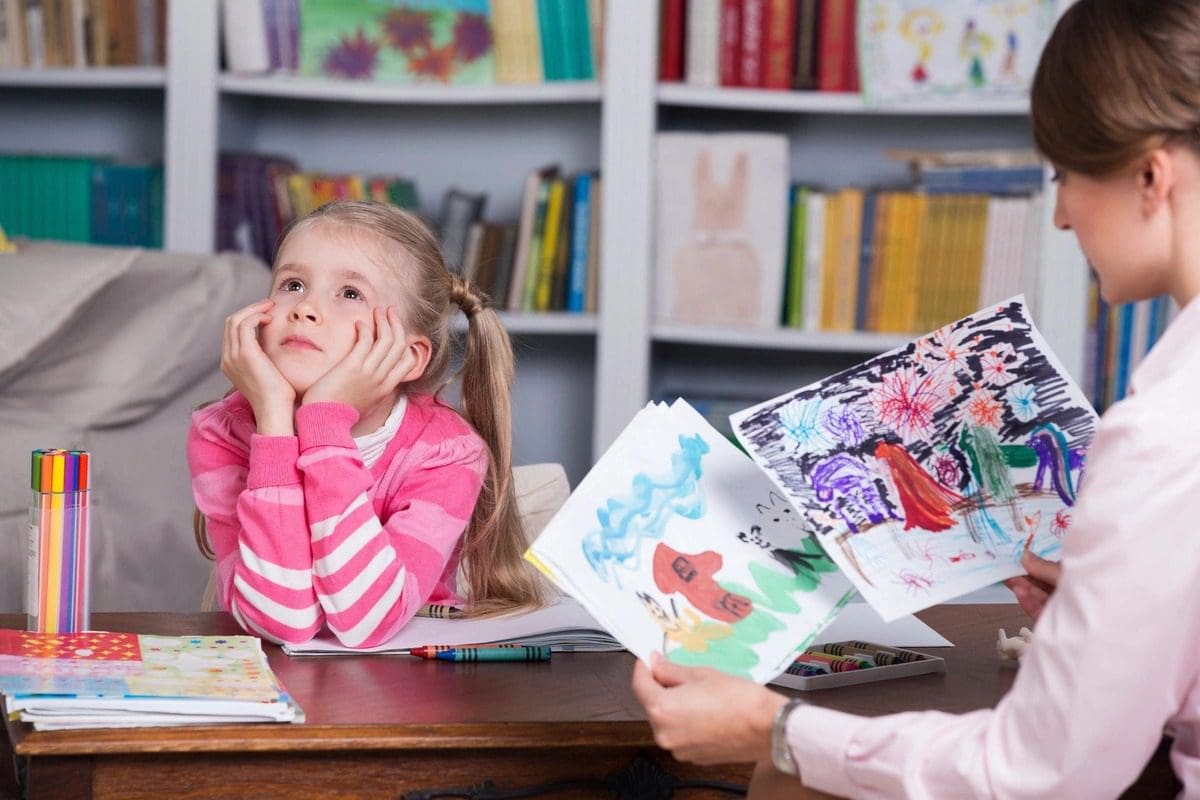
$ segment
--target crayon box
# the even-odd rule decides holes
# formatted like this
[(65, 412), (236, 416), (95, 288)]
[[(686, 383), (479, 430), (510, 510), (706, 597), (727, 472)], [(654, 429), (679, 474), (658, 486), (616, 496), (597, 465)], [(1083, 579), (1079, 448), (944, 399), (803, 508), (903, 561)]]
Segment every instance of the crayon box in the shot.
[(771, 680), (770, 684), (801, 690), (816, 690), (933, 673), (946, 673), (945, 659), (916, 651), (859, 641), (844, 641), (812, 646), (800, 655), (788, 670)]

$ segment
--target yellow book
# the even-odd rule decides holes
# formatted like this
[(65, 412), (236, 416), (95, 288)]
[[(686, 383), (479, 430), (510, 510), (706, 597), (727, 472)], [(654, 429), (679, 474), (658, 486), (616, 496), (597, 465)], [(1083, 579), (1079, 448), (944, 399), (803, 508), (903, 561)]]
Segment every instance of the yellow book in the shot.
[(352, 200), (361, 201), (368, 199), (368, 193), (362, 176), (357, 174), (351, 174), (346, 176), (345, 184), (346, 182), (347, 197)]
[(975, 194), (967, 198), (963, 253), (960, 266), (961, 270), (959, 307), (963, 310), (955, 316), (964, 316), (973, 312), (979, 307), (984, 263), (989, 201), (989, 195)]
[(842, 205), (837, 284), (837, 298), (834, 310), (833, 331), (853, 331), (855, 327), (861, 249), (863, 197), (863, 190), (854, 188), (846, 188), (839, 193), (843, 196)]
[(917, 277), (922, 243), (921, 229), (926, 209), (926, 196), (906, 191), (902, 201), (903, 212), (898, 231), (897, 258), (894, 280), (893, 296), (887, 331), (911, 333), (916, 331), (915, 312), (917, 297)]
[(565, 187), (565, 181), (561, 178), (554, 178), (550, 185), (547, 204), (545, 226), (540, 257), (539, 271), (535, 293), (534, 310), (544, 311), (549, 310), (553, 283), (555, 261), (557, 256)]
[(313, 201), (311, 185), (307, 173), (293, 173), (288, 177), (287, 182), (288, 191), (294, 213), (297, 218), (307, 215), (315, 208)]
[(875, 199), (875, 214), (873, 222), (871, 260), (868, 273), (870, 282), (867, 288), (867, 305), (864, 323), (864, 330), (875, 331), (879, 330), (879, 322), (883, 313), (888, 277), (886, 273), (888, 267), (887, 258), (888, 252), (891, 248), (890, 239), (891, 230), (894, 225), (892, 219), (895, 215), (894, 192), (879, 192)]
[(842, 224), (841, 220), (843, 204), (841, 192), (831, 192), (826, 198), (823, 250), (821, 262), (821, 330), (832, 330), (834, 325), (838, 278), (839, 250)]
[(518, 83), (526, 81), (525, 57), (522, 50), (523, 46), (519, 5), (526, 0), (491, 0), (491, 22), (494, 42), (496, 82), (501, 83)]

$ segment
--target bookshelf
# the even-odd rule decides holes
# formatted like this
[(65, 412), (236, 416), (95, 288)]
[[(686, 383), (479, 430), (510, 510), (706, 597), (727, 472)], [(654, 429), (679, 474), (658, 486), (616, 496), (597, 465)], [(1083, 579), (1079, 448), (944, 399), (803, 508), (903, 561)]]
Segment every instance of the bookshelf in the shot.
[[(688, 387), (714, 395), (736, 391), (769, 396), (900, 344), (906, 336), (752, 331), (657, 324), (652, 320), (655, 134), (661, 130), (760, 130), (786, 133), (790, 143), (791, 179), (837, 185), (886, 182), (905, 168), (883, 157), (884, 147), (1006, 147), (1028, 145), (1027, 102), (868, 108), (857, 95), (705, 88), (658, 83), (658, 3), (645, 0), (608, 0), (605, 13), (605, 81), (516, 86), (432, 88), (337, 82), (282, 76), (244, 76), (220, 73), (219, 0), (169, 0), (166, 69), (85, 69), (0, 72), (0, 150), (106, 154), (124, 158), (164, 159), (166, 177), (165, 242), (170, 250), (210, 253), (214, 244), (217, 154), (224, 149), (283, 154), (310, 169), (395, 171), (415, 179), (427, 209), (452, 185), (488, 193), (488, 217), (516, 218), (524, 176), (534, 167), (557, 161), (568, 171), (599, 167), (604, 176), (599, 311), (596, 315), (505, 314), (520, 359), (514, 404), (517, 463), (551, 460), (564, 463), (574, 484), (646, 401), (665, 391)], [(1071, 235), (1052, 230), (1053, 191), (1046, 188), (1039, 277), (1029, 296), (1039, 326), (1072, 374), (1082, 379), (1088, 277)]]
[[(861, 333), (831, 334), (784, 330), (737, 330), (653, 322), (647, 299), (654, 286), (653, 143), (656, 132), (673, 130), (782, 132), (790, 140), (790, 180), (829, 186), (882, 185), (903, 181), (907, 166), (884, 157), (884, 148), (955, 149), (1030, 146), (1027, 100), (870, 107), (856, 94), (847, 94), (698, 87), (657, 81), (658, 3), (615, 3), (607, 21), (609, 37), (622, 37), (619, 53), (609, 40), (610, 74), (621, 68), (620, 92), (606, 95), (605, 122), (618, 117), (628, 122), (620, 149), (607, 147), (604, 169), (623, 196), (622, 204), (605, 207), (604, 274), (609, 288), (617, 275), (623, 284), (646, 287), (642, 297), (623, 312), (609, 311), (600, 321), (601, 356), (597, 380), (627, 391), (598, 390), (595, 446), (598, 454), (647, 400), (686, 390), (713, 397), (734, 396), (762, 399), (822, 377), (907, 341), (911, 337)], [(1046, 179), (1043, 195), (1039, 269), (1027, 297), (1041, 331), (1074, 377), (1082, 381), (1086, 319), (1087, 274), (1082, 256), (1069, 233), (1057, 232), (1052, 222), (1054, 192)], [(621, 328), (624, 358), (607, 361), (602, 354), (611, 324)]]

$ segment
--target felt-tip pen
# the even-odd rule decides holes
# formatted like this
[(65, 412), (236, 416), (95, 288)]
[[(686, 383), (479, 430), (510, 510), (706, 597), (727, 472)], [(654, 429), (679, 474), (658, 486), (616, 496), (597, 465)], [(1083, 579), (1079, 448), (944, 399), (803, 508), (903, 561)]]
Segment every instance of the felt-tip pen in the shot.
[(548, 661), (551, 657), (551, 648), (545, 647), (519, 646), (521, 647), (467, 647), (444, 650), (427, 654), (423, 653), (424, 648), (410, 649), (410, 654), (423, 658), (459, 662), (537, 661)]

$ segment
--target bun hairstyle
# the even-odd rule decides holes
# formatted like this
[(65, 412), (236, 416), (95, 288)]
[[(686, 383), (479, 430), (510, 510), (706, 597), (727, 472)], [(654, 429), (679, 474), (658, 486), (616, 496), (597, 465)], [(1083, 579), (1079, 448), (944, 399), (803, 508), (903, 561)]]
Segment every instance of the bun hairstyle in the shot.
[(1043, 50), (1031, 89), (1033, 135), (1036, 146), (1053, 165), (1093, 177), (1107, 176), (1169, 140), (1183, 139), (1195, 147), (1200, 141), (1200, 4), (1196, 0), (1078, 0), (1063, 14)]

